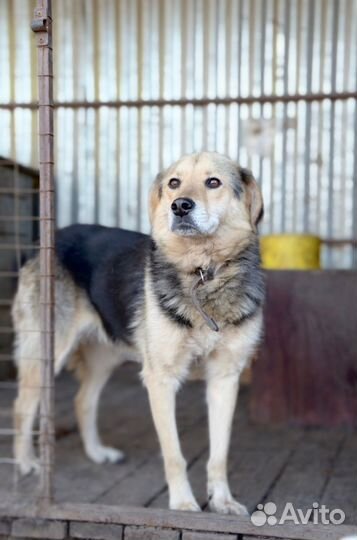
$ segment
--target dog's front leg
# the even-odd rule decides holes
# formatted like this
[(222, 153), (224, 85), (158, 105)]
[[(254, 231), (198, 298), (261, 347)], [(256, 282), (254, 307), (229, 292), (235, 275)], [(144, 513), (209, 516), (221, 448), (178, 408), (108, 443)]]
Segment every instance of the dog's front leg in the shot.
[(229, 486), (227, 476), (227, 459), (229, 447), (232, 422), (236, 403), (239, 381), (239, 373), (223, 375), (214, 372), (208, 374), (207, 383), (207, 398), (209, 418), (210, 454), (207, 466), (209, 506), (212, 511), (224, 514), (230, 514), (247, 515), (247, 509), (232, 497)]
[(163, 379), (158, 373), (145, 373), (144, 378), (148, 391), (152, 414), (162, 451), (164, 463), (166, 478), (169, 490), (169, 504), (171, 509), (180, 510), (199, 511), (200, 508), (195, 499), (188, 480), (186, 470), (186, 463), (181, 451), (176, 422), (175, 406), (176, 398), (176, 393), (178, 385), (176, 379), (167, 376)]

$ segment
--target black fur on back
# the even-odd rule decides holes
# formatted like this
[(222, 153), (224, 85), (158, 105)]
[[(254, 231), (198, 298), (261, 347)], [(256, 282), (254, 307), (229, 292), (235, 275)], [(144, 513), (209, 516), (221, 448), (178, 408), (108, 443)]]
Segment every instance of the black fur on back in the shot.
[(123, 340), (130, 343), (130, 327), (137, 305), (141, 301), (143, 294), (145, 263), (151, 244), (150, 237), (141, 233), (95, 225), (73, 225), (56, 231), (56, 254), (59, 261), (68, 271), (77, 285), (85, 290), (91, 302), (96, 309), (110, 338), (114, 340)]

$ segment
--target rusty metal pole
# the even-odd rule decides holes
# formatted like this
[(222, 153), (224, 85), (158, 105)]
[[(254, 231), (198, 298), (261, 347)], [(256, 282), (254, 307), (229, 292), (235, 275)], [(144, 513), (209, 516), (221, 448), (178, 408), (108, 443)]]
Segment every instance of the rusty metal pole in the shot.
[(40, 315), (41, 341), (41, 391), (40, 414), (40, 447), (41, 465), (40, 498), (39, 503), (44, 506), (49, 505), (53, 497), (54, 433), (54, 284), (54, 230), (55, 226), (54, 203), (54, 180), (53, 167), (54, 163), (53, 148), (53, 84), (51, 0), (39, 0), (31, 26), (36, 35), (38, 54), (39, 123), (39, 157), (40, 179)]

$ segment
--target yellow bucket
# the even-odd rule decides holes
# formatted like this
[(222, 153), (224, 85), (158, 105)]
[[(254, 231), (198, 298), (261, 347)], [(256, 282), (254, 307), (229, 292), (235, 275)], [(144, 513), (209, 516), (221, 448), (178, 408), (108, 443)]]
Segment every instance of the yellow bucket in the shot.
[(262, 264), (265, 269), (276, 269), (315, 270), (320, 268), (320, 246), (321, 242), (318, 237), (310, 235), (287, 234), (268, 235), (261, 238), (261, 242)]

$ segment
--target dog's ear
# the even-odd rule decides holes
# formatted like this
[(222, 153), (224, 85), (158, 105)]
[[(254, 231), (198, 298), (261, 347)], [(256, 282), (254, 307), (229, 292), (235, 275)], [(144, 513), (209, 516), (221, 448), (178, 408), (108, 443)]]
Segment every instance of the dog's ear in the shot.
[(165, 173), (161, 172), (157, 176), (155, 180), (152, 185), (149, 196), (149, 213), (150, 221), (152, 222), (153, 221), (153, 217), (160, 200), (162, 196), (162, 182), (164, 174)]
[(250, 215), (251, 223), (255, 230), (257, 226), (261, 220), (263, 216), (264, 211), (262, 194), (259, 186), (257, 182), (253, 176), (250, 170), (243, 168), (239, 168), (239, 172), (240, 176), (245, 188), (247, 199), (247, 203)]

